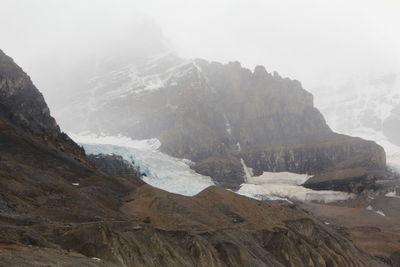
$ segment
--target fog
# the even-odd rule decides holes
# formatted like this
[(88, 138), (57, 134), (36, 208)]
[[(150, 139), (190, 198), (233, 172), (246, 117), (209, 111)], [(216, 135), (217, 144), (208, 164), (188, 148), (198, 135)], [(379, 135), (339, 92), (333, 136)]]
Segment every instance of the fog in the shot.
[(332, 83), (340, 83), (352, 75), (363, 73), (380, 74), (390, 72), (398, 73), (400, 58), (400, 34), (398, 25), (400, 25), (400, 2), (393, 0), (382, 0), (324, 1), (316, 0), (294, 1), (285, 0), (275, 1), (268, 0), (202, 1), (173, 0), (169, 1), (77, 0), (73, 1), (51, 0), (1, 0), (0, 35), (1, 48), (28, 72), (45, 93), (54, 89), (45, 83), (48, 76), (54, 75), (51, 70), (76, 68), (83, 57), (90, 55), (109, 57), (140, 53), (144, 47), (149, 54), (153, 51), (148, 46), (154, 46), (154, 50), (172, 50), (186, 58), (198, 58), (224, 62), (239, 60), (243, 66), (251, 68), (259, 64), (265, 65), (268, 71), (277, 71), (282, 75), (300, 80), (306, 88), (316, 88), (322, 81)]

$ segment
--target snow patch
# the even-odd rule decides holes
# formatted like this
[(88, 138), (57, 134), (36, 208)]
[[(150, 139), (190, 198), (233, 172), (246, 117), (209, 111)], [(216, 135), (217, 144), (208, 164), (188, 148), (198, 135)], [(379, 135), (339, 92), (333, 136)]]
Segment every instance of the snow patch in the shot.
[(374, 212), (382, 216), (386, 216), (383, 212), (378, 210), (379, 211), (376, 211)]
[(310, 178), (312, 177), (307, 174), (301, 174), (286, 172), (263, 172), (263, 174), (259, 176), (253, 177), (252, 176), (249, 180), (250, 183), (258, 185), (265, 184), (281, 184), (283, 183), (289, 185), (300, 185), (302, 184)]
[(245, 175), (245, 181), (248, 182), (251, 178), (253, 175), (253, 169), (248, 167), (247, 166), (244, 161), (243, 158), (240, 158), (240, 161), (242, 165)]
[(265, 195), (283, 198), (289, 198), (290, 200), (306, 202), (315, 201), (327, 203), (346, 200), (354, 197), (354, 195), (344, 192), (325, 190), (317, 191), (303, 187), (301, 184), (311, 177), (305, 174), (300, 174), (285, 172), (274, 173), (270, 172), (265, 172), (261, 175), (256, 177), (249, 177), (246, 182), (242, 184), (238, 192), (253, 195)]
[(389, 193), (385, 194), (386, 197), (389, 197), (400, 198), (400, 196), (397, 195), (395, 191), (391, 192), (387, 192)]
[(373, 209), (373, 208), (370, 204), (366, 209), (370, 211), (372, 211), (382, 216), (386, 216), (384, 213), (384, 212), (377, 210), (377, 211)]
[(241, 152), (241, 146), (239, 142), (237, 142), (236, 145), (239, 152)]
[(231, 137), (232, 134), (232, 130), (231, 125), (229, 121), (226, 116), (226, 114), (224, 114), (225, 126), (225, 128), (227, 132)]
[(291, 203), (292, 203), (291, 201), (284, 197), (280, 197), (267, 195), (263, 194), (256, 194), (244, 192), (239, 190), (240, 191), (234, 192), (240, 195), (255, 199), (263, 201), (285, 201)]

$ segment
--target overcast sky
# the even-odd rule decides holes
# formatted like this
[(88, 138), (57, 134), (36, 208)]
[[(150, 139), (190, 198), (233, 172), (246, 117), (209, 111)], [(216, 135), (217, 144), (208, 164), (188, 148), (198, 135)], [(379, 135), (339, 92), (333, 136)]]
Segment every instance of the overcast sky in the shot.
[(265, 65), (268, 71), (277, 71), (282, 75), (298, 79), (307, 87), (311, 87), (327, 77), (331, 80), (338, 79), (357, 73), (399, 72), (400, 66), (400, 1), (396, 0), (267, 0), (145, 0), (141, 1), (131, 0), (0, 0), (0, 47), (30, 73), (35, 73), (38, 60), (51, 61), (69, 57), (68, 51), (55, 60), (51, 51), (62, 51), (63, 46), (71, 48), (76, 41), (86, 43), (90, 52), (91, 39), (98, 43), (99, 38), (111, 39), (113, 33), (130, 27), (143, 20), (156, 25), (177, 53), (184, 57), (191, 58), (199, 57), (204, 59), (224, 62), (239, 60), (243, 66), (251, 68), (258, 64)]

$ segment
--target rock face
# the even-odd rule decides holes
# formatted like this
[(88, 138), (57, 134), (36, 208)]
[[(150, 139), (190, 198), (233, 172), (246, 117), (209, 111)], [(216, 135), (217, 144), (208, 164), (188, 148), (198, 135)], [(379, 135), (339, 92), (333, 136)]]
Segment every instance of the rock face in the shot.
[(341, 170), (343, 169), (332, 171), (326, 171), (318, 174), (314, 176), (305, 182), (302, 186), (316, 190), (323, 190), (327, 188), (331, 188), (332, 190), (352, 192), (355, 193), (360, 193), (364, 190), (374, 190), (378, 189), (376, 183), (376, 179), (380, 178), (384, 178), (384, 173), (379, 173), (373, 174), (373, 172), (369, 172), (364, 168), (352, 168)]
[(99, 154), (93, 155), (95, 154), (91, 154), (87, 156), (89, 160), (94, 163), (95, 166), (103, 171), (109, 175), (113, 176), (130, 175), (134, 175), (139, 178), (140, 174), (139, 172), (133, 165), (133, 164), (123, 159), (123, 157), (118, 155), (114, 155)]
[(34, 133), (38, 133), (56, 137), (60, 134), (60, 130), (54, 119), (50, 116), (50, 112), (41, 93), (37, 90), (30, 79), (22, 69), (15, 64), (11, 58), (5, 55), (3, 51), (0, 50), (0, 94), (1, 92), (0, 106), (2, 113), (15, 124), (23, 128), (29, 129)]
[(36, 137), (44, 139), (48, 143), (64, 151), (76, 154), (77, 157), (84, 158), (84, 151), (73, 142), (66, 134), (61, 132), (59, 127), (53, 117), (51, 117), (49, 109), (42, 95), (33, 84), (28, 75), (9, 57), (0, 50), (0, 111), (1, 115), (4, 119), (8, 120), (13, 124), (23, 129)]
[[(68, 139), (63, 143), (57, 136), (58, 131), (53, 120), (35, 122), (33, 118), (21, 111), (26, 121), (22, 124), (7, 117), (14, 108), (11, 104), (11, 109), (5, 108), (1, 110), (0, 123), (0, 265), (11, 266), (54, 264), (68, 266), (287, 266), (385, 266), (381, 262), (353, 245), (350, 241), (293, 205), (279, 202), (263, 202), (247, 198), (217, 187), (210, 187), (194, 197), (175, 195), (149, 186), (133, 175), (109, 176), (88, 164), (88, 160), (81, 156), (79, 147)], [(63, 144), (71, 146), (68, 150), (61, 148)], [(32, 102), (32, 110), (37, 109), (36, 103)], [(40, 108), (43, 101), (35, 101)], [(10, 93), (2, 87), (6, 96)], [(46, 130), (56, 134), (46, 134)], [(52, 138), (57, 141), (48, 142)]]
[(265, 171), (287, 171), (313, 174), (341, 165), (351, 164), (366, 168), (366, 172), (385, 169), (385, 154), (381, 147), (372, 142), (333, 133), (318, 110), (313, 106), (313, 96), (301, 87), (300, 82), (281, 77), (276, 73), (270, 74), (261, 66), (257, 66), (253, 72), (244, 68), (237, 62), (223, 64), (201, 60), (188, 61), (170, 55), (152, 61), (138, 70), (132, 66), (101, 75), (87, 86), (92, 89), (87, 101), (80, 95), (69, 101), (75, 103), (64, 115), (60, 111), (58, 116), (67, 129), (78, 132), (86, 130), (99, 133), (122, 134), (137, 139), (157, 137), (162, 141), (161, 150), (176, 157), (190, 159), (195, 162), (193, 169), (202, 174), (211, 176), (217, 184), (235, 190), (243, 182), (244, 173), (240, 158), (243, 158), (246, 165), (254, 169), (254, 174), (258, 175)]

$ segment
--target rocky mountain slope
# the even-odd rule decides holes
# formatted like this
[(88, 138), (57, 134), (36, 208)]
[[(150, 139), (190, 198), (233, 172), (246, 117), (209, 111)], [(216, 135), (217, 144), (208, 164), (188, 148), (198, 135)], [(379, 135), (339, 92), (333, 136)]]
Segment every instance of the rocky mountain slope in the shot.
[[(293, 205), (279, 202), (262, 202), (244, 197), (217, 187), (210, 187), (193, 198), (171, 194), (147, 185), (134, 175), (110, 176), (92, 166), (79, 147), (68, 138), (59, 138), (59, 129), (46, 111), (35, 122), (35, 112), (19, 110), (25, 119), (23, 124), (9, 115), (15, 107), (11, 104), (1, 108), (0, 126), (0, 266), (40, 266), (44, 264), (55, 266), (255, 266), (385, 266), (382, 262), (364, 252), (333, 230)], [(11, 76), (3, 70), (17, 69), (14, 62), (0, 51), (0, 77), (2, 94), (7, 95), (17, 92), (19, 96), (40, 95), (25, 73), (21, 72)], [(40, 96), (30, 102), (31, 110), (47, 107)], [(24, 93), (16, 84), (18, 80), (28, 81), (29, 86)], [(20, 105), (25, 106), (29, 103), (16, 101)]]
[(49, 109), (41, 93), (36, 89), (31, 80), (23, 71), (20, 67), (15, 64), (12, 59), (0, 51), (0, 108), (1, 116), (15, 125), (23, 129), (36, 137), (40, 138), (48, 144), (67, 153), (75, 154), (75, 157), (84, 158), (84, 152), (81, 148), (77, 147), (74, 143), (65, 133), (61, 132), (59, 127), (53, 117), (51, 117)]
[[(372, 142), (337, 134), (331, 131), (320, 112), (314, 107), (313, 96), (301, 87), (300, 82), (281, 77), (278, 73), (269, 74), (263, 66), (257, 66), (253, 72), (244, 68), (237, 62), (223, 64), (201, 60), (184, 60), (170, 54), (147, 60), (141, 67), (131, 64), (102, 73), (82, 84), (79, 93), (70, 95), (68, 105), (57, 110), (55, 114), (65, 128), (73, 132), (86, 131), (111, 135), (121, 134), (136, 139), (157, 138), (162, 142), (161, 150), (177, 158), (187, 158), (195, 162), (193, 169), (204, 175), (211, 176), (217, 184), (235, 190), (245, 179), (243, 163), (254, 170), (254, 175), (259, 175), (266, 171), (285, 171), (315, 174), (325, 171), (340, 169), (348, 170), (358, 168), (363, 172), (356, 177), (347, 176), (342, 179), (347, 185), (342, 188), (353, 191), (359, 191), (374, 186), (374, 181), (384, 175), (385, 163), (385, 153), (381, 147)], [(328, 184), (320, 184), (316, 187), (333, 188)]]

